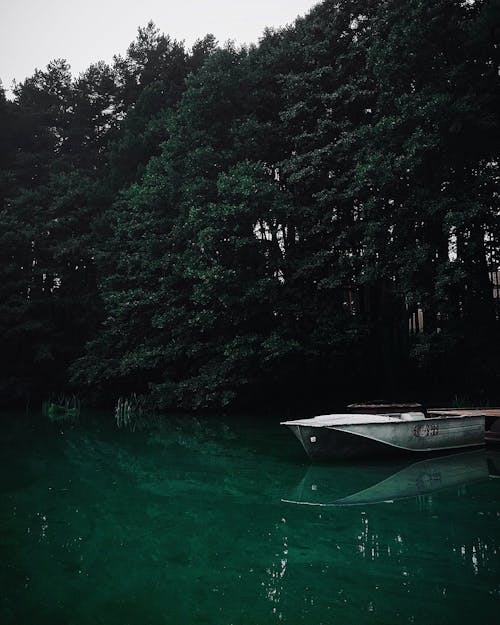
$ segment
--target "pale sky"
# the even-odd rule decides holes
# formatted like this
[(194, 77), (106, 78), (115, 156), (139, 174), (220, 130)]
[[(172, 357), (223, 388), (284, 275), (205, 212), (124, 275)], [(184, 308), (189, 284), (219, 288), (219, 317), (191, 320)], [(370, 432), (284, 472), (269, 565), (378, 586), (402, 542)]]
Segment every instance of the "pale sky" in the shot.
[(257, 42), (266, 26), (277, 27), (293, 22), (298, 15), (305, 15), (319, 0), (249, 0), (245, 2), (227, 0), (0, 0), (0, 78), (6, 91), (10, 88), (13, 80), (21, 81), (33, 74), (35, 68), (43, 69), (54, 58), (65, 58), (71, 66), (72, 74), (76, 76), (94, 62), (101, 60), (111, 62), (113, 55), (125, 52), (130, 42), (135, 39), (138, 27), (146, 25), (152, 19), (160, 30), (175, 39), (184, 40), (187, 46), (208, 33), (213, 33), (221, 44), (231, 38), (238, 44)]

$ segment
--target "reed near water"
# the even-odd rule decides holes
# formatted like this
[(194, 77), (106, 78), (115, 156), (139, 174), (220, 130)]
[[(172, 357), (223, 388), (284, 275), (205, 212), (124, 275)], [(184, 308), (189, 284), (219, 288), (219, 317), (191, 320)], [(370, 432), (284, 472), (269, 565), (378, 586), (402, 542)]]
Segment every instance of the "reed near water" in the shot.
[(72, 420), (77, 420), (81, 414), (81, 400), (75, 395), (60, 395), (47, 400), (42, 403), (42, 415), (53, 421)]
[(133, 431), (141, 428), (146, 424), (150, 424), (159, 418), (158, 414), (151, 405), (151, 403), (148, 398), (142, 395), (136, 395), (135, 393), (128, 397), (120, 397), (117, 402), (115, 409), (115, 420), (119, 428), (128, 428)]

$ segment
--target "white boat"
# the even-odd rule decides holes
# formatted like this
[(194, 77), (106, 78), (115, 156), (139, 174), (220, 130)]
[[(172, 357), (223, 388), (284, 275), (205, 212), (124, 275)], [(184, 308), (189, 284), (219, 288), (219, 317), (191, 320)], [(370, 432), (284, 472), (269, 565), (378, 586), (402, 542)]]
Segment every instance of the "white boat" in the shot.
[(477, 413), (451, 416), (443, 415), (427, 417), (420, 411), (395, 414), (337, 414), (317, 416), (309, 419), (303, 419), (281, 422), (290, 428), (300, 441), (311, 459), (320, 461), (385, 455), (404, 454), (422, 455), (428, 453), (451, 451), (482, 446), (485, 442), (485, 415)]

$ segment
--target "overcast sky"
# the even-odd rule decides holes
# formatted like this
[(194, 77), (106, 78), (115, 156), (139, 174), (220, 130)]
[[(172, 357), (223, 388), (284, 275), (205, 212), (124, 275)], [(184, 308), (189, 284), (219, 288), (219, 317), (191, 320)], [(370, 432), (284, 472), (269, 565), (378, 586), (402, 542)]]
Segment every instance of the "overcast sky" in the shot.
[(77, 75), (92, 63), (100, 60), (111, 61), (113, 54), (124, 53), (129, 43), (136, 38), (137, 27), (146, 25), (152, 19), (160, 30), (176, 39), (185, 41), (188, 46), (208, 33), (213, 33), (222, 44), (230, 38), (239, 43), (257, 42), (265, 27), (289, 24), (299, 15), (307, 13), (318, 0), (107, 0), (0, 0), (0, 78), (5, 88), (10, 88), (13, 79), (20, 81), (33, 74), (35, 68), (44, 68), (53, 58), (64, 58), (70, 63), (73, 75)]

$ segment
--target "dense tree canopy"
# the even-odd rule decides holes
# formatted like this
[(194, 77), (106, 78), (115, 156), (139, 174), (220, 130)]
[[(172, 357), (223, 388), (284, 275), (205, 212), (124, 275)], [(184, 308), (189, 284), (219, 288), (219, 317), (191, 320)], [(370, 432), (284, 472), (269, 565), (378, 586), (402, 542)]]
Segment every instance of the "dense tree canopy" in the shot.
[(52, 392), (73, 391), (99, 404), (133, 392), (147, 395), (159, 409), (253, 409), (260, 407), (326, 409), (346, 401), (378, 396), (449, 401), (455, 397), (483, 403), (500, 400), (500, 208), (499, 204), (500, 6), (496, 0), (326, 0), (289, 28), (265, 31), (258, 44), (248, 48), (220, 47), (210, 34), (190, 49), (159, 32), (152, 22), (141, 29), (124, 57), (93, 65), (75, 80), (64, 60), (56, 60), (15, 87), (12, 102), (0, 91), (0, 327), (3, 351), (0, 402), (35, 401)]

